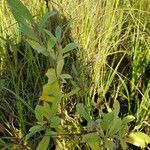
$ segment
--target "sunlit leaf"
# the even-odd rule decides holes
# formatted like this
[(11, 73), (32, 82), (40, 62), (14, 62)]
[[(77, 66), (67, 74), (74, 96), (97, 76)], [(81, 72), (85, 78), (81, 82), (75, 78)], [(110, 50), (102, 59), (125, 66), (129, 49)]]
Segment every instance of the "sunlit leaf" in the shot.
[(61, 95), (58, 95), (55, 100), (52, 104), (50, 112), (51, 113), (51, 117), (54, 117), (56, 114), (58, 110), (61, 100)]
[(50, 102), (57, 101), (55, 100), (59, 97), (61, 97), (61, 92), (57, 79), (56, 74), (54, 69), (49, 69), (47, 73), (46, 74), (47, 78), (48, 76), (48, 83), (43, 86), (43, 89), (42, 94), (40, 98), (42, 100), (44, 100)]
[(91, 149), (92, 150), (101, 150), (100, 142), (89, 142), (88, 144)]
[(127, 140), (125, 141), (132, 144), (138, 147), (145, 148), (146, 147), (149, 142), (150, 144), (150, 138), (147, 134), (140, 132), (135, 132), (131, 133), (128, 137), (128, 138), (124, 139)]
[(48, 78), (48, 83), (50, 84), (56, 81), (57, 79), (55, 69), (51, 68), (50, 70), (49, 68), (46, 74), (46, 75)]
[(56, 98), (59, 93), (60, 95), (60, 91), (59, 91), (57, 82), (52, 82), (54, 83), (48, 83), (43, 86), (42, 96), (41, 94), (40, 99), (48, 102), (52, 102), (55, 101)]
[(43, 116), (46, 117), (46, 118), (49, 122), (51, 118), (50, 109), (51, 109), (49, 103), (45, 102), (44, 102), (43, 106), (43, 110), (42, 113), (43, 111)]
[(131, 122), (136, 118), (134, 116), (130, 115), (127, 116), (122, 119), (123, 123), (127, 123)]

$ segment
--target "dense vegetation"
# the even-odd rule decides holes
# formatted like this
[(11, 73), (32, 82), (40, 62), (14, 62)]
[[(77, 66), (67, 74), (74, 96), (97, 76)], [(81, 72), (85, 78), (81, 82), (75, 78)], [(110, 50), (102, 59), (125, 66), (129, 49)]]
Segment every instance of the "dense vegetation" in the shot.
[(1, 24), (0, 29), (0, 149), (5, 150), (26, 150), (30, 149), (43, 150), (53, 149), (60, 150), (84, 150), (93, 149), (91, 150), (149, 149), (150, 137), (150, 72), (150, 0), (62, 0), (0, 0), (0, 20)]

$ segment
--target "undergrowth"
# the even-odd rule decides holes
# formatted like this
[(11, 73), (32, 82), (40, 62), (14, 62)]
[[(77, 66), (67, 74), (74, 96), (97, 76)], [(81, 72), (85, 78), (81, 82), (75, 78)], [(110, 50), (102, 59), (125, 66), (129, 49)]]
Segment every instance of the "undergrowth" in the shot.
[(150, 73), (150, 40), (149, 35), (150, 23), (149, 0), (126, 1), (116, 0), (112, 1), (106, 0), (93, 1), (87, 0), (76, 0), (72, 1), (66, 0), (62, 1), (58, 0), (54, 1), (41, 0), (35, 1), (21, 0), (2, 0), (0, 3), (1, 12), (0, 13), (1, 25), (0, 29), (1, 33), (0, 38), (1, 43), (0, 48), (0, 73), (1, 77), (0, 84), (0, 149), (35, 149), (39, 150), (56, 149), (78, 149), (109, 150), (146, 148), (149, 149), (148, 143), (150, 143), (150, 124), (149, 120), (150, 116), (149, 110), (150, 106)]

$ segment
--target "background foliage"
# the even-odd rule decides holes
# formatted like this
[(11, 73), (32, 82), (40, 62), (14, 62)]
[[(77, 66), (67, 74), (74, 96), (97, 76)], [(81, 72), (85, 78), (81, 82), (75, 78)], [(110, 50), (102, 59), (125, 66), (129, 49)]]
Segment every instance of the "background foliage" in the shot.
[[(133, 146), (125, 143), (130, 143), (142, 148), (148, 147), (150, 131), (150, 114), (149, 110), (150, 106), (150, 73), (150, 36), (149, 32), (150, 26), (150, 4), (149, 0), (137, 0), (129, 1), (115, 0), (111, 1), (107, 0), (73, 0), (57, 0), (51, 1), (45, 0), (23, 0), (25, 7), (17, 0), (0, 0), (0, 19), (1, 23), (0, 30), (0, 76), (0, 105), (0, 148), (7, 149), (36, 149), (40, 150), (41, 146), (46, 149), (83, 149), (118, 149), (121, 147), (125, 149), (133, 149)], [(91, 137), (94, 142), (91, 142)]]

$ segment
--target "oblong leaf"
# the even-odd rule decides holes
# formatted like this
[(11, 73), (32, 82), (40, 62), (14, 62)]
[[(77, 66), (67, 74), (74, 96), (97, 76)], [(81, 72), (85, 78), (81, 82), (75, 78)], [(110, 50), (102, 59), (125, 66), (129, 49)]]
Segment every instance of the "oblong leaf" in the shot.
[(29, 38), (35, 41), (38, 41), (38, 39), (33, 31), (30, 27), (26, 26), (21, 26), (19, 29), (21, 32)]
[(88, 121), (91, 121), (92, 120), (89, 114), (90, 113), (87, 113), (83, 105), (84, 104), (78, 103), (76, 107), (77, 111), (82, 117)]
[(61, 74), (60, 77), (62, 79), (72, 79), (72, 76), (68, 74)]
[(38, 24), (38, 26), (39, 32), (43, 30), (41, 29), (43, 29), (46, 22), (48, 18), (52, 17), (52, 16), (56, 15), (56, 12), (52, 11), (51, 12), (47, 12), (40, 20)]
[(78, 87), (74, 89), (68, 93), (64, 93), (66, 94), (62, 97), (67, 98), (76, 94), (77, 94), (80, 89), (80, 87), (79, 89)]
[(8, 5), (9, 5), (9, 7), (13, 15), (17, 22), (22, 23), (20, 24), (25, 24), (26, 20), (27, 21), (31, 23), (34, 23), (32, 15), (25, 5), (19, 0), (6, 0)]
[(146, 134), (142, 132), (135, 132), (131, 133), (128, 137), (128, 138), (124, 139), (127, 140), (125, 141), (132, 144), (138, 147), (145, 148), (146, 147), (149, 142), (150, 144), (150, 137)]
[(61, 43), (62, 31), (61, 27), (59, 26), (58, 25), (55, 31), (55, 35), (57, 39), (58, 43)]
[(61, 73), (63, 69), (64, 65), (64, 59), (62, 59), (58, 61), (57, 66), (57, 75), (58, 77)]
[(38, 53), (42, 53), (43, 55), (48, 56), (49, 54), (49, 53), (44, 46), (42, 46), (37, 42), (33, 40), (29, 40), (29, 38), (27, 41), (33, 49), (35, 49)]
[(115, 116), (118, 116), (120, 111), (120, 105), (119, 101), (116, 100), (113, 105), (114, 110), (113, 111), (115, 114)]
[(37, 105), (35, 109), (35, 113), (36, 119), (40, 122), (42, 122), (44, 118), (43, 117), (42, 111), (41, 110), (41, 106)]
[(101, 139), (99, 135), (95, 132), (91, 133), (89, 133), (82, 136), (82, 142), (84, 142), (88, 145), (90, 145), (88, 146), (92, 149), (90, 150), (101, 150), (101, 146), (100, 145)]
[(63, 53), (66, 53), (72, 50), (77, 48), (77, 44), (73, 43), (70, 43), (63, 48)]
[(45, 29), (44, 28), (44, 32), (49, 36), (48, 42), (49, 42), (48, 44), (48, 48), (51, 49), (54, 47), (57, 42), (57, 38), (49, 31)]
[(59, 117), (57, 116), (53, 116), (55, 117), (51, 118), (51, 122), (50, 126), (53, 128), (55, 128), (59, 126), (60, 125), (60, 121), (61, 121)]
[(36, 149), (37, 150), (47, 150), (48, 148), (49, 143), (50, 139), (50, 135), (45, 135), (38, 145)]
[(99, 135), (95, 132), (91, 133), (89, 133), (82, 136), (82, 141), (86, 143), (91, 143), (100, 142), (101, 139)]
[(135, 117), (131, 115), (127, 115), (129, 116), (124, 117), (122, 120), (124, 124), (131, 122), (136, 119), (135, 118)]

